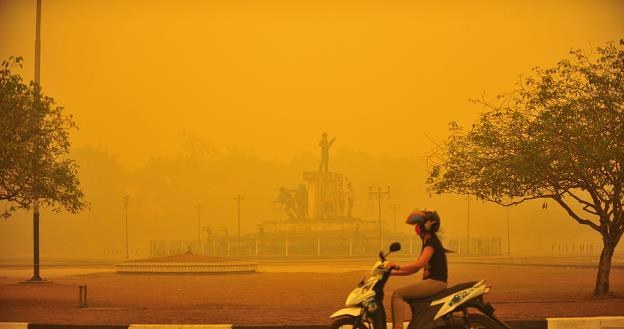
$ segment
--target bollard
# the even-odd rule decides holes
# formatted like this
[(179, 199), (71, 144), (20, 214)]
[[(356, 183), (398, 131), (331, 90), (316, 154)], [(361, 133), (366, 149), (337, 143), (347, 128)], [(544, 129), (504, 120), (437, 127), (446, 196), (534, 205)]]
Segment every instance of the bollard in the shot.
[(87, 302), (87, 285), (79, 285), (79, 306), (80, 308), (84, 308), (88, 307)]

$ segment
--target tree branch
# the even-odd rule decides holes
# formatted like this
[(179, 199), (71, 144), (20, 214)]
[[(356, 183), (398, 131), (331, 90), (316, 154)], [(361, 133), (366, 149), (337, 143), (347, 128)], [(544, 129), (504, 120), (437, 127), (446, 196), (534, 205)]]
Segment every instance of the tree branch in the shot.
[(552, 198), (559, 203), (568, 213), (571, 217), (581, 224), (587, 225), (594, 229), (602, 234), (601, 227), (589, 220), (585, 219), (584, 219), (579, 216), (563, 201), (561, 197)]
[(539, 199), (545, 199), (554, 198), (557, 196), (554, 194), (542, 194), (544, 195), (534, 196), (529, 196), (523, 197), (521, 198), (516, 201), (504, 202), (498, 199), (491, 198), (487, 197), (483, 198), (483, 200), (489, 201), (497, 204), (503, 206), (515, 206), (527, 201)]
[(564, 193), (569, 195), (573, 198), (578, 202), (583, 205), (584, 205), (583, 210), (584, 210), (594, 215), (599, 215), (599, 213), (595, 211), (593, 212), (587, 210), (586, 208), (590, 207), (595, 209), (596, 207), (596, 205), (584, 200), (573, 193), (572, 192), (570, 189), (567, 189)]

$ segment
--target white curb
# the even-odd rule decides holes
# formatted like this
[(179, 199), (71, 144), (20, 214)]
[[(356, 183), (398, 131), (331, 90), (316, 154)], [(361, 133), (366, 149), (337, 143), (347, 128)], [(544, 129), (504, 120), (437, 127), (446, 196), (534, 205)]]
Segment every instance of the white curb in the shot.
[(28, 323), (12, 322), (0, 322), (0, 329), (27, 329), (28, 327)]
[[(394, 328), (392, 322), (387, 322), (387, 328), (390, 329)], [(404, 322), (403, 324), (403, 328), (408, 328), (409, 322)]]
[(127, 328), (132, 329), (232, 329), (232, 324), (132, 324)]
[(624, 316), (610, 316), (608, 317), (592, 317), (570, 318), (547, 318), (548, 329), (624, 329)]

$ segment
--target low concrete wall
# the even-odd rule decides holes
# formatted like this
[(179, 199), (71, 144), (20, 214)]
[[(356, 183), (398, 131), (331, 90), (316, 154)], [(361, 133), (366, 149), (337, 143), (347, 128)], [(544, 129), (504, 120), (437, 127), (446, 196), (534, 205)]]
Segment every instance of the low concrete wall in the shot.
[(256, 272), (257, 268), (257, 264), (253, 263), (231, 263), (227, 262), (219, 263), (158, 263), (126, 262), (127, 263), (115, 264), (116, 271), (120, 273), (220, 273), (243, 272)]

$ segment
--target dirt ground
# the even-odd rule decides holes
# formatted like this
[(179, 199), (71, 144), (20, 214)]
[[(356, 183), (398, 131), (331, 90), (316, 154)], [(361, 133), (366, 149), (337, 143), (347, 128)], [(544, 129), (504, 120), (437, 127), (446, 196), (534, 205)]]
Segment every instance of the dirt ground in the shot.
[[(22, 284), (16, 276), (0, 276), (0, 322), (22, 322), (56, 324), (204, 323), (222, 323), (267, 325), (272, 324), (325, 324), (329, 322), (328, 316), (341, 307), (347, 295), (367, 272), (369, 264), (364, 262), (347, 264), (325, 264), (326, 268), (343, 269), (348, 271), (318, 271), (309, 263), (300, 265), (301, 272), (293, 271), (298, 264), (289, 264), (286, 271), (272, 271), (270, 265), (260, 265), (260, 272), (252, 274), (208, 275), (195, 275), (119, 274), (101, 269), (89, 274), (60, 275), (47, 284)], [(610, 276), (611, 290), (616, 297), (607, 299), (595, 299), (591, 297), (595, 276), (595, 268), (512, 265), (497, 265), (449, 263), (449, 284), (486, 279), (494, 286), (486, 298), (496, 309), (496, 314), (504, 320), (542, 319), (548, 317), (597, 316), (624, 315), (624, 268), (613, 269)], [(386, 288), (386, 307), (390, 291), (419, 277), (392, 277)], [(88, 308), (78, 308), (78, 285), (88, 285)]]

